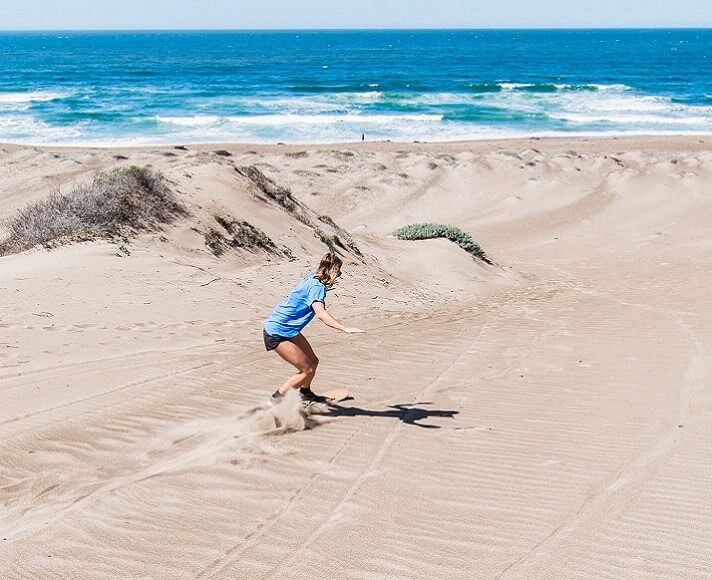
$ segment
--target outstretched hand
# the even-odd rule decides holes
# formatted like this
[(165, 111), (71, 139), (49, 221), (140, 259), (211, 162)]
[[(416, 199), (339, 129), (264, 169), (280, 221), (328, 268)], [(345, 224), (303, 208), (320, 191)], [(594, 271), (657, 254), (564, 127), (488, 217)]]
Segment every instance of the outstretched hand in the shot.
[(353, 327), (345, 327), (344, 330), (345, 333), (350, 333), (348, 334), (357, 333), (363, 333), (366, 331)]

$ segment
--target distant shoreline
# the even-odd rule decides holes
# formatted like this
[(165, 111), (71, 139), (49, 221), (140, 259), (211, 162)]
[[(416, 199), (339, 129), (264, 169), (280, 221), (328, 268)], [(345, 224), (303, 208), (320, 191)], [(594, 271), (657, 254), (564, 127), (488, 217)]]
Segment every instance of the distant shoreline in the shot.
[(538, 144), (545, 148), (559, 148), (570, 144), (585, 145), (593, 149), (607, 150), (615, 143), (627, 148), (644, 147), (652, 149), (681, 148), (688, 150), (708, 150), (712, 148), (712, 133), (699, 135), (661, 135), (557, 137), (524, 137), (450, 141), (359, 141), (330, 143), (247, 143), (225, 142), (181, 143), (130, 146), (122, 145), (91, 146), (79, 145), (40, 145), (6, 142), (0, 142), (0, 148), (17, 150), (26, 149), (36, 149), (46, 151), (58, 150), (67, 152), (78, 151), (166, 151), (182, 148), (199, 152), (209, 152), (222, 149), (242, 153), (251, 150), (267, 152), (290, 152), (306, 149), (321, 151), (343, 148), (355, 148), (366, 151), (371, 150), (385, 151), (402, 149), (435, 150), (454, 150), (485, 151), (492, 147), (532, 145)]

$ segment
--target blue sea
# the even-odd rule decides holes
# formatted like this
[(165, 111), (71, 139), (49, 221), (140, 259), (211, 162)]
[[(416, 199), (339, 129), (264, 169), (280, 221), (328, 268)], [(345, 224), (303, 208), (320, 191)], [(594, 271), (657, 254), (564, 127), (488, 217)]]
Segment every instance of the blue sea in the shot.
[(437, 141), (527, 136), (667, 134), (712, 134), (712, 29), (550, 30), (327, 31), (47, 32), (0, 33), (0, 141), (45, 144), (124, 145), (213, 142), (284, 142), (323, 143), (361, 140)]

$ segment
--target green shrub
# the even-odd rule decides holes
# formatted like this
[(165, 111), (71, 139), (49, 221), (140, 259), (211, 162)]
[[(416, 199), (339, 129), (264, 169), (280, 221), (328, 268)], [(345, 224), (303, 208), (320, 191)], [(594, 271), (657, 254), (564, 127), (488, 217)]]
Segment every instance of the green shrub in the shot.
[(130, 165), (108, 173), (97, 173), (89, 183), (77, 184), (66, 195), (57, 191), (18, 210), (15, 215), (4, 222), (8, 235), (0, 244), (0, 255), (16, 253), (38, 246), (52, 247), (64, 243), (94, 239), (124, 237), (137, 231), (158, 229), (160, 225), (173, 221), (176, 217), (187, 213), (168, 188), (163, 177), (147, 168)]
[(323, 233), (323, 234), (320, 235), (320, 240), (331, 249), (335, 246), (336, 240), (336, 236)]
[(457, 244), (467, 252), (489, 264), (492, 263), (486, 255), (484, 251), (472, 238), (469, 234), (453, 226), (433, 223), (419, 223), (417, 224), (411, 224), (398, 229), (393, 233), (396, 237), (402, 240), (418, 240), (438, 238), (445, 238)]

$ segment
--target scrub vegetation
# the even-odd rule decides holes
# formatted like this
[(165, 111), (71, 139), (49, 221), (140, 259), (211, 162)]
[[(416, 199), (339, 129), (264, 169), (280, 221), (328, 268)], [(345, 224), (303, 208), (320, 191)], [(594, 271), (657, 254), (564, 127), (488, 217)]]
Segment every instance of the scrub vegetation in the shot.
[(475, 257), (489, 264), (493, 264), (487, 256), (481, 246), (475, 242), (471, 236), (467, 233), (454, 226), (432, 223), (415, 223), (399, 228), (393, 233), (397, 238), (403, 240), (419, 240), (439, 238), (445, 238), (457, 244), (463, 249)]
[(248, 250), (261, 249), (274, 254), (281, 252), (265, 232), (246, 221), (214, 214), (214, 219), (229, 236), (224, 235), (215, 229), (211, 229), (205, 234), (206, 244), (214, 255), (219, 256), (223, 254), (226, 248), (240, 248)]
[(40, 245), (49, 248), (68, 243), (102, 238), (127, 240), (131, 236), (142, 231), (156, 230), (187, 212), (170, 191), (162, 175), (147, 168), (130, 165), (109, 173), (103, 172), (95, 174), (91, 181), (74, 185), (68, 193), (63, 194), (58, 190), (46, 197), (22, 207), (3, 224), (8, 234), (0, 243), (0, 255), (18, 253)]
[[(277, 184), (253, 165), (235, 168), (238, 173), (248, 178), (264, 196), (276, 203), (295, 218), (299, 215), (302, 204), (294, 198), (290, 190)], [(299, 220), (307, 223), (302, 219)]]
[[(336, 252), (340, 249), (353, 252), (357, 256), (362, 258), (363, 254), (349, 233), (338, 225), (327, 215), (318, 216), (304, 204), (294, 197), (289, 189), (279, 185), (253, 165), (251, 166), (235, 167), (235, 171), (250, 180), (256, 188), (261, 199), (271, 201), (277, 204), (287, 213), (297, 220), (313, 230), (315, 236), (331, 250)], [(327, 233), (317, 226), (315, 220), (319, 220), (333, 229), (333, 234)]]

